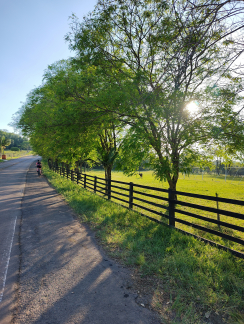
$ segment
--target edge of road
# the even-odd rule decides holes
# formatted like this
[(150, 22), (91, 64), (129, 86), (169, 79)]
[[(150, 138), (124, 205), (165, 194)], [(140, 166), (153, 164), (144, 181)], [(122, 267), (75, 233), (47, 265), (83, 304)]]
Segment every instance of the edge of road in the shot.
[(10, 252), (10, 258), (7, 273), (6, 280), (6, 284), (4, 290), (4, 298), (1, 306), (6, 308), (6, 312), (4, 317), (1, 321), (1, 324), (12, 324), (14, 320), (15, 315), (18, 309), (18, 302), (19, 280), (19, 274), (21, 263), (21, 251), (20, 238), (22, 218), (22, 207), (23, 199), (25, 194), (27, 179), (27, 175), (29, 171), (31, 166), (35, 162), (31, 161), (26, 171), (25, 179), (23, 185), (24, 188), (22, 193), (20, 205), (19, 210), (16, 221), (13, 237), (12, 248)]

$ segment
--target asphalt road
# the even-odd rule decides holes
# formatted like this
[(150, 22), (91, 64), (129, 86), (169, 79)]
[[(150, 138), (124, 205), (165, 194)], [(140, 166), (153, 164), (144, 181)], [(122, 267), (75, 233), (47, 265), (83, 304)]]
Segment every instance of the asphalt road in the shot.
[(8, 324), (12, 318), (12, 314), (15, 304), (15, 295), (19, 264), (18, 233), (18, 227), (21, 214), (21, 202), (24, 191), (26, 179), (26, 173), (30, 165), (37, 157), (30, 156), (4, 162), (0, 164), (0, 324)]
[[(16, 227), (20, 230), (13, 239), (13, 245), (12, 252), (15, 262), (10, 260), (10, 270), (12, 264), (19, 264), (18, 273), (10, 271), (12, 281), (18, 280), (16, 285), (12, 284), (11, 293), (15, 292), (16, 299), (6, 298), (8, 302), (2, 310), (0, 307), (0, 314), (12, 312), (11, 324), (107, 324), (160, 324), (157, 316), (148, 309), (136, 303), (137, 294), (131, 290), (130, 281), (131, 272), (109, 258), (98, 244), (94, 235), (87, 226), (78, 222), (70, 209), (53, 188), (49, 186), (45, 178), (37, 176), (34, 162), (26, 176), (26, 182), (21, 210), (19, 205), (24, 187), (15, 187), (14, 179), (19, 177), (24, 181), (23, 175), (16, 173), (11, 182), (13, 193), (5, 202), (8, 206), (13, 204), (14, 209), (19, 208), (15, 212), (20, 222)], [(12, 241), (13, 229), (8, 236), (8, 241)], [(14, 228), (14, 215), (9, 221)], [(2, 209), (1, 213), (6, 216), (6, 209)], [(10, 322), (2, 322), (0, 317), (0, 323), (10, 324)], [(6, 175), (6, 182), (10, 182)], [(9, 170), (8, 175), (13, 172)], [(3, 301), (5, 297), (4, 290)]]

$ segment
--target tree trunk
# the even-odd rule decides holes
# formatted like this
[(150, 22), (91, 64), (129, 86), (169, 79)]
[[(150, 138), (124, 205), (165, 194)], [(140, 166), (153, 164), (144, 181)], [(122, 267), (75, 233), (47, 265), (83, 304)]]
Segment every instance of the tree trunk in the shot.
[(51, 170), (53, 163), (51, 158), (49, 158), (48, 161), (48, 165)]
[(76, 161), (75, 164), (75, 171), (76, 173), (79, 172), (79, 161)]
[(111, 165), (104, 167), (105, 171), (106, 189), (105, 192), (107, 196), (108, 192), (108, 183), (109, 179), (111, 182), (111, 176), (112, 166), (114, 165)]
[(82, 160), (79, 160), (78, 163), (79, 171), (82, 175), (82, 167), (83, 163)]
[(59, 160), (55, 159), (55, 167), (56, 171), (58, 167), (58, 161)]
[[(179, 153), (176, 151), (172, 153), (171, 158), (173, 166), (172, 175), (171, 175), (169, 180), (168, 181), (170, 190), (176, 191), (176, 188), (179, 176)], [(177, 200), (177, 195), (175, 194), (173, 194), (173, 198), (176, 202)]]
[[(175, 179), (168, 181), (169, 185), (169, 189), (174, 190), (172, 191), (176, 191), (176, 189), (178, 178), (177, 180)], [(173, 198), (176, 202), (177, 200), (177, 195), (175, 194), (173, 194)]]
[(168, 181), (169, 184), (169, 188), (172, 190), (176, 191), (176, 189), (177, 181), (173, 180)]
[(104, 167), (105, 171), (105, 179), (107, 180), (111, 180), (111, 177), (112, 165), (111, 165)]

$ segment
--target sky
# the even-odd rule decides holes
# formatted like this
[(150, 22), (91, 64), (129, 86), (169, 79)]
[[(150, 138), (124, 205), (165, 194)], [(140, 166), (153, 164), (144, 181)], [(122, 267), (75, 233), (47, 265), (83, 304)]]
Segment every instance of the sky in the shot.
[(69, 49), (64, 39), (65, 35), (69, 32), (69, 18), (73, 13), (81, 20), (83, 16), (94, 9), (97, 0), (43, 0), (39, 1), (31, 0), (0, 0), (0, 129), (5, 129), (13, 133), (13, 128), (7, 125), (12, 121), (12, 115), (22, 106), (21, 102), (26, 102), (26, 95), (34, 88), (41, 84), (44, 71), (49, 65), (59, 60), (67, 58), (74, 55)]

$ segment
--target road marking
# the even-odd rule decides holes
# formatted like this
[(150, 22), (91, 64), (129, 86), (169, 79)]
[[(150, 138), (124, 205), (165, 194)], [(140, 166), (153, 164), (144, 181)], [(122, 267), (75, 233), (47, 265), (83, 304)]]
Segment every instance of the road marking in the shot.
[(6, 282), (7, 274), (10, 258), (12, 247), (16, 224), (17, 216), (16, 217), (14, 221), (13, 233), (12, 234), (11, 242), (7, 258), (7, 261), (4, 274), (3, 279), (3, 286), (0, 292), (0, 304), (2, 301), (3, 295)]

